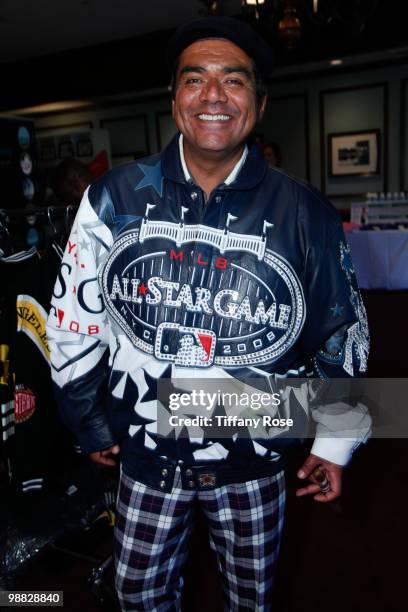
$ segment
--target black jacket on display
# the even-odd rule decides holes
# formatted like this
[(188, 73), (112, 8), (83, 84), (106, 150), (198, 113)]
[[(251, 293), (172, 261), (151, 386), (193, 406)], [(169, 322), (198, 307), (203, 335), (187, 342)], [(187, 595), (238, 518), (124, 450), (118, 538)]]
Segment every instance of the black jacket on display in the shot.
[(61, 439), (63, 428), (57, 413), (50, 374), (50, 354), (46, 331), (46, 325), (54, 279), (61, 263), (63, 250), (55, 239), (41, 258), (35, 248), (0, 258), (0, 276), (2, 280), (2, 298), (0, 302), (0, 345), (7, 347), (8, 379), (3, 381), (2, 390), (6, 400), (1, 402), (1, 425), (0, 430), (11, 481), (20, 492), (41, 491), (57, 467), (55, 459), (61, 457)]

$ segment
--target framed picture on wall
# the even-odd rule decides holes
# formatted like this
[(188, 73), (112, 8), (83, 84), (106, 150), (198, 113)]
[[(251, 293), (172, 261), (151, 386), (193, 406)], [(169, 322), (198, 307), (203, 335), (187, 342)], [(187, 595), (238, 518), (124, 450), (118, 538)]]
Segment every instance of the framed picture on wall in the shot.
[(374, 129), (367, 131), (362, 131), (343, 133), (336, 133), (328, 134), (328, 172), (330, 177), (353, 176), (365, 176), (378, 175), (380, 172), (380, 129)]
[(49, 162), (53, 161), (57, 159), (57, 152), (54, 139), (50, 139), (42, 140), (40, 138), (40, 159), (45, 162)]
[(58, 155), (60, 159), (66, 159), (74, 157), (74, 147), (73, 142), (69, 139), (63, 139), (59, 141), (58, 151)]
[(76, 151), (77, 157), (91, 157), (93, 154), (93, 146), (91, 138), (87, 137), (88, 138), (81, 138), (77, 140), (76, 147)]

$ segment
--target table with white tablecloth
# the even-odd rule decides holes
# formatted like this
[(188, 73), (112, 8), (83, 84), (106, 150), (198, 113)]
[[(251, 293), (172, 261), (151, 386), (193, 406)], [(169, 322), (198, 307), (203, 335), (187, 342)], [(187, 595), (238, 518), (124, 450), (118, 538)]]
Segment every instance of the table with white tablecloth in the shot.
[(388, 230), (367, 230), (346, 232), (346, 238), (350, 248), (359, 286), (363, 289), (374, 289), (397, 290), (408, 289), (408, 231)]

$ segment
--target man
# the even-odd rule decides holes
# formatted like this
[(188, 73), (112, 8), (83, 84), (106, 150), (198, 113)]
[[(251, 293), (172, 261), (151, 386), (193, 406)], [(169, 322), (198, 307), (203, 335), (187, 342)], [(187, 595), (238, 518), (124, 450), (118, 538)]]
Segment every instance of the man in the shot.
[(262, 151), (264, 157), (268, 163), (269, 166), (274, 167), (282, 167), (282, 153), (280, 148), (277, 143), (272, 142), (264, 145)]
[[(96, 461), (110, 466), (121, 450), (121, 475), (116, 524), (116, 585), (123, 610), (180, 610), (183, 564), (192, 523), (193, 501), (198, 500), (209, 523), (211, 545), (216, 551), (228, 610), (270, 610), (272, 585), (278, 555), (285, 499), (284, 457), (289, 441), (278, 435), (260, 439), (236, 431), (230, 437), (213, 436), (210, 428), (164, 432), (170, 409), (160, 394), (160, 383), (169, 379), (176, 390), (199, 378), (230, 383), (255, 378), (255, 388), (285, 376), (354, 376), (365, 372), (368, 347), (366, 320), (339, 220), (332, 206), (314, 189), (268, 167), (257, 150), (246, 145), (267, 101), (260, 76), (270, 68), (270, 48), (247, 25), (230, 18), (205, 18), (180, 27), (168, 48), (173, 68), (173, 115), (180, 132), (163, 153), (118, 168), (91, 186), (83, 199), (56, 286), (48, 330), (52, 349), (53, 373), (63, 418), (77, 434), (84, 450)], [(319, 436), (298, 475), (305, 479), (319, 465), (331, 487), (324, 494), (315, 480), (298, 490), (298, 495), (313, 494), (316, 501), (329, 502), (340, 495), (342, 468), (359, 442), (358, 436), (348, 438)], [(366, 436), (370, 425), (363, 414), (358, 429), (360, 438)], [(222, 415), (224, 407), (216, 403), (207, 415)]]

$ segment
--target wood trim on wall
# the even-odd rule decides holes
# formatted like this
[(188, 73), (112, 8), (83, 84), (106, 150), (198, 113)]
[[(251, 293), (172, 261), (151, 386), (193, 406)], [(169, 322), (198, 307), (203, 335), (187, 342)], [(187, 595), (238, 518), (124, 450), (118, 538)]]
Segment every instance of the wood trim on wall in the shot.
[(306, 150), (306, 176), (308, 181), (312, 180), (311, 179), (311, 174), (310, 151), (310, 127), (309, 104), (309, 99), (307, 94), (303, 94), (304, 96), (304, 108), (305, 128)]
[(94, 122), (91, 121), (87, 122), (78, 122), (66, 124), (56, 125), (55, 126), (37, 127), (35, 129), (36, 132), (41, 132), (52, 131), (60, 129), (65, 129), (77, 127), (87, 127), (85, 128), (93, 129), (93, 123)]
[(336, 199), (347, 198), (357, 198), (361, 197), (362, 193), (363, 192), (357, 192), (357, 193), (337, 194), (331, 194), (328, 196), (326, 197), (330, 197), (330, 200)]
[(406, 129), (407, 121), (405, 109), (406, 101), (407, 97), (406, 94), (406, 90), (408, 83), (408, 77), (400, 80), (400, 127), (401, 125), (400, 134), (400, 164), (399, 175), (400, 191), (406, 191), (405, 181), (407, 177), (405, 175), (406, 151), (407, 142), (406, 135)]
[(386, 81), (383, 85), (383, 122), (384, 126), (383, 149), (384, 187), (384, 192), (388, 192), (388, 161), (389, 139), (389, 83)]
[(160, 127), (160, 117), (171, 115), (172, 117), (172, 113), (169, 109), (165, 111), (156, 111), (155, 115), (156, 134), (158, 151), (160, 152), (162, 149), (163, 143), (162, 143)]
[(307, 93), (298, 93), (294, 94), (290, 94), (278, 96), (268, 96), (268, 101), (279, 101), (300, 98), (303, 100), (304, 112), (304, 121), (305, 143), (305, 150), (306, 172), (306, 177), (307, 181), (310, 181), (310, 140), (309, 117), (309, 101)]
[[(126, 99), (93, 101), (92, 105), (81, 105), (66, 109), (61, 109), (50, 111), (44, 111), (33, 113), (24, 114), (23, 118), (28, 118), (32, 120), (42, 119), (48, 117), (52, 117), (60, 115), (81, 113), (88, 112), (94, 112), (102, 109), (106, 110), (113, 108), (130, 106), (142, 103), (160, 100), (166, 100), (170, 106), (171, 100), (170, 93), (165, 93), (165, 91), (160, 91), (156, 93), (148, 93), (139, 95), (131, 96)], [(18, 114), (14, 115), (18, 118)]]
[[(99, 123), (100, 128), (105, 129), (108, 123), (122, 122), (128, 120), (141, 119), (143, 120), (144, 128), (145, 145), (146, 149), (146, 155), (150, 155), (150, 144), (148, 122), (148, 118), (146, 113), (136, 113), (138, 114), (113, 117), (100, 118)], [(132, 151), (124, 152), (119, 155), (121, 156), (128, 155), (132, 154)]]
[(325, 131), (324, 100), (326, 95), (369, 89), (382, 89), (383, 99), (383, 133), (382, 135), (383, 149), (381, 156), (383, 160), (383, 186), (382, 191), (386, 192), (388, 189), (388, 150), (389, 140), (388, 117), (389, 93), (388, 82), (377, 82), (356, 86), (351, 86), (335, 88), (320, 91), (319, 96), (319, 113), (320, 135), (321, 182), (321, 191), (330, 198), (353, 197), (361, 196), (364, 191), (358, 193), (326, 194), (326, 177), (327, 157), (325, 152), (326, 136)]

